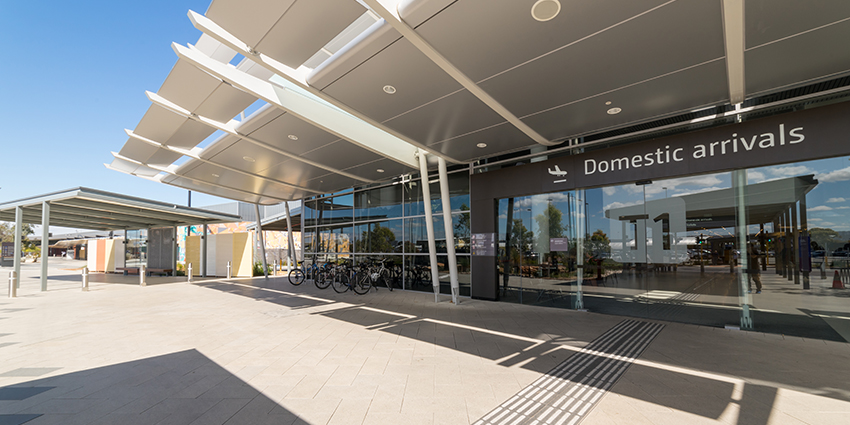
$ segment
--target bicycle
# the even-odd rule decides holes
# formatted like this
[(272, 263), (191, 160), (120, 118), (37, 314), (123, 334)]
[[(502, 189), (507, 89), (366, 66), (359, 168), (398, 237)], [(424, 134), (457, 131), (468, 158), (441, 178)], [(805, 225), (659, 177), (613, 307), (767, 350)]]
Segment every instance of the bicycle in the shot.
[(297, 286), (304, 282), (305, 279), (312, 279), (320, 274), (318, 272), (319, 268), (315, 261), (309, 266), (305, 266), (304, 261), (299, 261), (297, 267), (293, 269), (289, 272), (288, 279), (292, 285)]
[(349, 259), (342, 267), (342, 271), (337, 273), (336, 277), (332, 282), (332, 286), (337, 293), (344, 293), (350, 289), (359, 295), (367, 294), (372, 287), (370, 279), (365, 279), (361, 277), (366, 275), (365, 264), (359, 266), (360, 270), (359, 272)]

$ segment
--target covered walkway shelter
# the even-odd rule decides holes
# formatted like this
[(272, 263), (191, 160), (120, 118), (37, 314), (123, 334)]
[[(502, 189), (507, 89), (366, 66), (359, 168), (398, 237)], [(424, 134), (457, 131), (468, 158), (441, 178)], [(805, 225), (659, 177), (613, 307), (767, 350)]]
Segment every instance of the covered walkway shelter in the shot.
[[(241, 221), (239, 216), (192, 208), (82, 187), (45, 194), (8, 202), (0, 203), (0, 221), (15, 221), (15, 252), (14, 267), (16, 275), (20, 276), (22, 236), (21, 230), (24, 223), (40, 223), (42, 227), (42, 241), (49, 241), (49, 226), (55, 226), (106, 231), (163, 228), (173, 229), (171, 240), (172, 247), (170, 257), (171, 268), (176, 270), (176, 227), (188, 225), (206, 225), (214, 223)], [(41, 281), (41, 291), (47, 291), (47, 278), (48, 250), (42, 248), (41, 255), (42, 266)]]

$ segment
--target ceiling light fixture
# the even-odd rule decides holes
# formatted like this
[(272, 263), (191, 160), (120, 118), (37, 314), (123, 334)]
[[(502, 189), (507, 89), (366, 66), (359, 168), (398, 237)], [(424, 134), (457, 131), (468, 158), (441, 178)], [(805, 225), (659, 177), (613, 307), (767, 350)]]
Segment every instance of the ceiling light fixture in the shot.
[(394, 94), (396, 93), (396, 89), (394, 86), (390, 85), (386, 85), (383, 87), (383, 91), (388, 94)]
[(255, 159), (249, 156), (243, 156), (242, 159), (248, 162), (252, 162), (251, 163), (255, 162)]
[(605, 105), (611, 105), (612, 103), (611, 101), (607, 101), (606, 100)]
[(531, 14), (534, 19), (541, 22), (545, 22), (555, 18), (559, 13), (561, 9), (561, 5), (559, 0), (539, 0), (532, 5)]
[(213, 173), (211, 175), (216, 178), (219, 178), (220, 176), (219, 174)]
[(622, 110), (622, 109), (618, 107), (614, 107), (607, 110), (607, 113), (610, 115), (614, 115), (619, 114)]
[(487, 147), (487, 144), (485, 143), (478, 143), (476, 146), (479, 148), (483, 148)]
[(384, 173), (385, 171), (384, 169), (380, 169), (380, 168), (376, 170), (379, 173)]
[(294, 141), (299, 139), (298, 138), (296, 135), (291, 134), (287, 136), (289, 137), (288, 138)]

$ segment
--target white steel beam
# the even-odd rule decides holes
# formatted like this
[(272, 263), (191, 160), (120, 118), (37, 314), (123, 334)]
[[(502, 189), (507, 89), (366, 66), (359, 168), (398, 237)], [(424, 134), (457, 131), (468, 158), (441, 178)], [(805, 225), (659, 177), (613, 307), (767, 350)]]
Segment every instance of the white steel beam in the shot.
[[(249, 136), (238, 132), (236, 128), (237, 121), (231, 121), (225, 124), (203, 116), (198, 115), (174, 103), (155, 93), (147, 91), (146, 95), (151, 102), (163, 108), (188, 119), (191, 119), (246, 141), (255, 145), (269, 150), (296, 161), (353, 179), (367, 183), (378, 183), (378, 181), (369, 179), (346, 172), (302, 157), (288, 152), (278, 148), (273, 145), (260, 141)], [(189, 151), (181, 150), (176, 150), (165, 145), (159, 144), (162, 147), (177, 153), (183, 153)], [(207, 161), (196, 155), (194, 156), (186, 153), (186, 155), (202, 161)], [(140, 136), (134, 136), (137, 140), (146, 141)], [(290, 185), (276, 180), (274, 182)], [(311, 191), (315, 193), (322, 193), (318, 191)], [(130, 135), (129, 130), (125, 130)]]
[[(449, 189), (446, 162), (442, 158), (438, 158), (438, 168), (441, 198), (443, 209), (444, 222), (450, 278), (450, 284), (452, 297), (452, 301), (456, 306), (458, 302), (459, 288), (456, 253), (454, 243), (454, 238)], [(427, 179), (423, 179), (423, 188), (425, 185)]]
[[(359, 111), (348, 106), (318, 89), (311, 86), (306, 82), (306, 75), (298, 70), (291, 68), (262, 53), (255, 50), (205, 16), (190, 10), (188, 14), (190, 20), (197, 29), (248, 58), (291, 83), (341, 110), (398, 139), (402, 142), (421, 148), (426, 148), (426, 146), (372, 119)], [(442, 154), (434, 154), (454, 163), (461, 163), (461, 161)]]
[[(281, 201), (285, 201), (286, 199), (249, 191), (241, 189), (209, 182), (178, 174), (175, 173), (163, 167), (148, 164), (128, 158), (124, 157), (117, 153), (112, 152), (112, 155), (120, 159), (137, 163), (159, 171), (163, 173), (177, 177), (184, 178), (200, 184), (204, 184), (248, 195), (264, 197)], [(110, 166), (109, 164), (104, 164), (105, 167), (109, 169), (127, 174), (135, 175), (136, 174), (126, 172)], [(178, 185), (163, 181), (164, 180), (152, 179), (156, 181), (178, 187), (181, 187)], [(145, 177), (136, 175), (140, 177)]]
[(305, 121), (334, 135), (396, 162), (415, 169), (417, 165), (415, 159), (416, 147), (349, 114), (317, 98), (310, 98), (290, 88), (281, 87), (248, 74), (213, 59), (194, 48), (190, 48), (173, 43), (172, 47), (180, 58), (244, 91)]
[[(202, 158), (197, 154), (191, 151), (173, 147), (166, 145), (160, 143), (136, 134), (130, 130), (125, 129), (126, 134), (132, 138), (157, 147), (186, 156), (198, 161), (212, 165), (237, 173), (250, 177), (260, 179), (271, 183), (278, 184), (295, 189), (313, 193), (320, 194), (323, 192), (303, 187), (279, 180), (253, 173), (229, 166), (219, 162)], [(159, 170), (162, 167), (153, 169)]]
[(255, 209), (256, 221), (256, 228), (258, 239), (261, 249), (262, 263), (264, 275), (265, 279), (268, 279), (268, 269), (266, 257), (265, 244), (261, 222), (261, 217), (260, 212), (259, 205), (255, 203), (254, 205)]
[(396, 11), (391, 12), (378, 0), (362, 0), (365, 4), (398, 31), (402, 36), (440, 68), (478, 99), (535, 142), (547, 146), (553, 146), (561, 143), (550, 141), (538, 133), (482, 89), (471, 79), (455, 66), (406, 23), (401, 20)]
[(746, 94), (745, 87), (745, 65), (744, 60), (745, 42), (744, 19), (744, 0), (723, 0), (722, 5), (723, 22), (726, 54), (727, 73), (729, 89), (730, 103), (734, 105), (742, 103), (745, 99)]
[(417, 153), (420, 166), (420, 172), (422, 177), (420, 185), (423, 193), (423, 205), (425, 210), (426, 226), (432, 282), (435, 298), (435, 302), (438, 303), (440, 290), (439, 272), (437, 260), (435, 235), (434, 231), (432, 209), (431, 210), (430, 190), (428, 176), (426, 152), (421, 150)]
[[(288, 201), (283, 204), (285, 204), (286, 221), (287, 229), (289, 262), (288, 266), (289, 266), (288, 270), (292, 270), (293, 266), (297, 266), (297, 257), (295, 251), (294, 236), (292, 230), (292, 224), (290, 210)], [(302, 203), (302, 211), (304, 211), (303, 208), (303, 200)], [(303, 245), (303, 238), (302, 240), (302, 247)]]

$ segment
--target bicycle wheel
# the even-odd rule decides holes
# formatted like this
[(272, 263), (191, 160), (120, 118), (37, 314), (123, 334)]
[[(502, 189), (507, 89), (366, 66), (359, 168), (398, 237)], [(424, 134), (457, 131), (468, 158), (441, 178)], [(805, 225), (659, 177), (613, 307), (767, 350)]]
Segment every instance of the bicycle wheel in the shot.
[(305, 276), (304, 272), (301, 268), (291, 270), (288, 276), (288, 279), (291, 284), (297, 286), (304, 282)]
[(379, 277), (379, 281), (382, 281), (385, 286), (391, 291), (393, 290), (393, 282), (391, 277), (390, 276), (389, 270), (384, 269), (381, 273)]
[(330, 271), (326, 270), (320, 270), (314, 282), (318, 289), (325, 289), (331, 284), (331, 280), (333, 277)]
[(367, 273), (362, 273), (360, 277), (358, 282), (353, 285), (354, 292), (360, 295), (366, 294), (372, 287), (372, 283), (371, 276)]
[(332, 286), (334, 290), (338, 293), (343, 293), (349, 290), (349, 278), (346, 272), (339, 272), (335, 277), (332, 282)]

